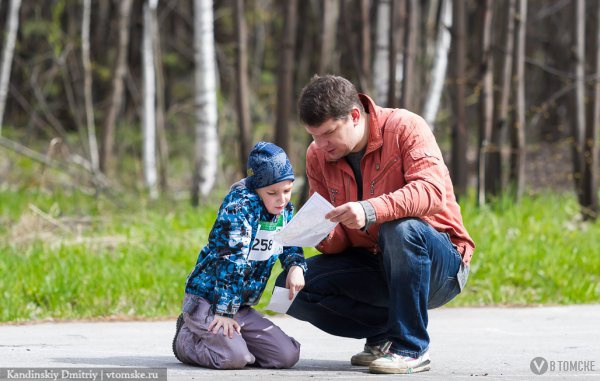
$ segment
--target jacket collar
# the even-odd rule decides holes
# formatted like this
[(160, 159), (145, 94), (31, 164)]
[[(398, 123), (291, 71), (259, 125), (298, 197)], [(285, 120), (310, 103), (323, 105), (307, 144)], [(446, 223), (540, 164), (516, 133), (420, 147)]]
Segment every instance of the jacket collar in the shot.
[(377, 116), (379, 107), (375, 105), (374, 101), (370, 97), (365, 94), (359, 93), (359, 98), (364, 108), (367, 113), (365, 116), (369, 118), (369, 136), (367, 146), (365, 151), (365, 155), (378, 149), (383, 145), (383, 141), (381, 127), (378, 122)]

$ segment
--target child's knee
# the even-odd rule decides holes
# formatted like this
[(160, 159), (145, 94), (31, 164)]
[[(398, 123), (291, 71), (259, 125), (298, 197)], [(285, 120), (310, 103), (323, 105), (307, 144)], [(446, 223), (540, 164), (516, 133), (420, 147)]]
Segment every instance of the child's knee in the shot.
[(212, 366), (209, 366), (215, 369), (243, 369), (246, 365), (255, 363), (255, 357), (246, 349), (239, 346), (230, 346), (224, 351), (217, 352), (212, 350), (208, 350), (208, 354), (211, 358), (210, 362)]
[(277, 368), (290, 368), (294, 366), (299, 360), (300, 352), (299, 348), (290, 348), (289, 350), (283, 353), (280, 359), (280, 366)]
[(300, 352), (300, 344), (292, 338), (291, 339), (290, 345), (284, 346), (281, 347), (277, 356), (276, 356), (270, 361), (269, 368), (277, 368), (281, 369), (290, 368), (294, 366), (299, 360)]
[(176, 342), (177, 350), (182, 362), (192, 365), (215, 369), (240, 369), (255, 362), (255, 357), (249, 352), (245, 343), (241, 337), (231, 339), (223, 337), (218, 334), (212, 335), (208, 335), (202, 338), (195, 336), (184, 325)]

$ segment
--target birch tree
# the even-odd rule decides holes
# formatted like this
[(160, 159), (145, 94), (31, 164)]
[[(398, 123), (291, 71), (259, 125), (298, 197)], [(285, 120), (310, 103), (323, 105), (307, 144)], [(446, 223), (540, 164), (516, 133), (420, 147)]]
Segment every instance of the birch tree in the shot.
[(453, 14), (454, 20), (453, 24), (454, 36), (452, 42), (455, 46), (452, 50), (452, 58), (454, 77), (454, 86), (453, 106), (455, 117), (455, 123), (452, 129), (452, 160), (451, 173), (456, 193), (461, 196), (466, 195), (468, 179), (467, 154), (467, 150), (469, 138), (466, 120), (466, 104), (465, 100), (466, 74), (466, 14), (465, 4), (466, 0), (453, 0)]
[(503, 62), (501, 77), (500, 101), (496, 113), (496, 119), (492, 133), (490, 149), (487, 170), (487, 192), (491, 195), (496, 196), (500, 194), (504, 187), (503, 181), (504, 177), (502, 149), (504, 145), (504, 139), (508, 124), (509, 112), (509, 100), (511, 92), (514, 49), (514, 35), (516, 4), (516, 0), (510, 0), (506, 11), (506, 20), (504, 37)]
[(582, 213), (585, 220), (597, 220), (599, 213), (598, 186), (597, 170), (600, 165), (598, 141), (600, 137), (600, 2), (594, 2), (596, 15), (595, 39), (594, 44), (595, 51), (594, 66), (595, 78), (592, 83), (593, 112), (591, 114), (591, 123), (586, 123), (586, 128), (584, 150), (583, 175), (583, 182), (582, 187), (583, 194)]
[(15, 45), (17, 32), (19, 23), (19, 13), (21, 2), (21, 0), (10, 0), (9, 7), (9, 11), (7, 17), (7, 32), (2, 57), (2, 65), (0, 71), (0, 137), (2, 134), (2, 129), (6, 98), (10, 80), (10, 76)]
[(322, 3), (323, 9), (321, 17), (321, 44), (318, 65), (318, 70), (319, 74), (324, 74), (333, 68), (332, 64), (336, 41), (338, 20), (340, 16), (340, 5), (338, 0), (324, 0)]
[(142, 51), (143, 73), (143, 111), (142, 115), (143, 149), (143, 169), (145, 183), (151, 198), (158, 198), (157, 179), (156, 156), (156, 93), (154, 56), (154, 52), (152, 38), (153, 33), (152, 30), (153, 26), (151, 12), (151, 8), (156, 7), (158, 0), (150, 0), (144, 4), (143, 13), (143, 32)]
[(246, 24), (244, 14), (244, 0), (236, 0), (235, 5), (237, 50), (236, 48), (236, 69), (237, 91), (236, 96), (238, 123), (239, 139), (240, 171), (243, 177), (245, 174), (246, 162), (249, 152), (250, 143), (249, 140), (251, 120), (250, 119), (250, 108), (248, 96), (247, 41), (247, 37)]
[[(388, 71), (387, 99), (386, 103), (387, 107), (394, 108), (400, 106), (396, 96), (396, 88), (397, 80), (396, 76), (397, 72), (397, 61), (399, 57), (398, 51), (402, 42), (403, 46), (403, 34), (404, 30), (401, 26), (404, 20), (400, 17), (404, 14), (405, 0), (392, 0), (388, 17), (389, 23), (388, 46), (388, 63), (387, 67)], [(402, 62), (406, 56), (401, 55)]]
[(196, 113), (195, 146), (195, 162), (192, 183), (192, 205), (198, 205), (199, 199), (199, 194), (206, 196), (212, 189), (215, 183), (217, 170), (218, 156), (217, 117), (217, 98), (215, 58), (213, 4), (213, 0), (194, 0), (194, 51), (196, 91), (195, 100)]
[(516, 97), (515, 115), (513, 118), (511, 132), (511, 152), (509, 170), (509, 182), (514, 192), (515, 197), (518, 201), (523, 194), (525, 178), (525, 126), (526, 122), (525, 113), (525, 44), (528, 0), (519, 0), (519, 7), (516, 19), (515, 61), (514, 78), (514, 86)]
[(580, 203), (583, 204), (582, 193), (582, 181), (583, 151), (585, 127), (585, 0), (575, 0), (575, 9), (573, 22), (574, 28), (573, 60), (575, 81), (574, 107), (575, 113), (572, 127), (573, 147), (572, 145), (573, 175), (575, 189)]
[(111, 172), (113, 168), (113, 156), (114, 134), (117, 117), (122, 107), (124, 91), (124, 80), (127, 70), (127, 54), (129, 43), (129, 35), (130, 17), (133, 0), (122, 0), (119, 6), (119, 35), (117, 55), (112, 84), (112, 95), (110, 100), (110, 104), (104, 124), (103, 133), (103, 142), (101, 151), (100, 166), (105, 173)]
[(278, 73), (277, 103), (276, 110), (275, 137), (275, 143), (287, 152), (289, 141), (289, 117), (292, 100), (293, 68), (296, 34), (297, 12), (297, 0), (289, 0), (284, 2), (284, 33), (280, 50), (280, 55)]
[(377, 6), (376, 39), (373, 69), (374, 99), (376, 103), (382, 105), (387, 105), (387, 100), (389, 81), (389, 44), (390, 22), (391, 0), (380, 0)]
[(82, 57), (84, 73), (84, 96), (87, 132), (90, 163), (93, 171), (96, 172), (99, 170), (99, 155), (95, 129), (94, 112), (92, 94), (92, 71), (90, 57), (90, 29), (91, 7), (91, 0), (83, 0), (82, 36)]
[(485, 191), (487, 182), (486, 173), (488, 155), (493, 125), (493, 58), (491, 49), (492, 19), (492, 0), (486, 0), (482, 4), (483, 20), (482, 29), (481, 53), (482, 80), (480, 98), (480, 115), (479, 138), (478, 167), (478, 204), (483, 205), (486, 201)]
[(404, 38), (405, 42), (403, 58), (403, 69), (402, 84), (401, 103), (402, 107), (410, 110), (414, 110), (416, 106), (415, 86), (416, 78), (415, 74), (416, 70), (417, 42), (419, 19), (419, 0), (407, 0), (407, 19)]
[(167, 175), (169, 150), (167, 145), (165, 114), (165, 85), (164, 72), (162, 60), (162, 53), (157, 6), (159, 1), (157, 0), (152, 3), (150, 13), (152, 26), (151, 30), (152, 34), (153, 58), (155, 67), (156, 113), (156, 136), (158, 167), (158, 176), (159, 186), (162, 191), (166, 191), (168, 187)]
[(451, 43), (451, 38), (450, 29), (452, 26), (452, 0), (441, 0), (440, 5), (440, 19), (438, 23), (438, 32), (434, 57), (434, 65), (432, 69), (432, 78), (423, 112), (423, 116), (426, 121), (433, 130), (436, 116), (438, 111), (446, 74), (448, 62), (448, 54)]
[(360, 11), (361, 19), (361, 69), (362, 73), (361, 77), (365, 79), (367, 86), (364, 91), (370, 94), (372, 85), (372, 77), (370, 61), (371, 57), (371, 43), (370, 4), (370, 0), (360, 0), (361, 13)]

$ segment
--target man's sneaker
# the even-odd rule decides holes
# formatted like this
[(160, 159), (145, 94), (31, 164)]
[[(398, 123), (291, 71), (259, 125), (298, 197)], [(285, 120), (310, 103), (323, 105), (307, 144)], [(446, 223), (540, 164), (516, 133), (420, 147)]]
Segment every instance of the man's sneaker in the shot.
[(361, 352), (352, 356), (351, 361), (351, 365), (362, 366), (368, 366), (375, 360), (383, 356), (391, 344), (391, 342), (387, 342), (382, 345), (373, 346), (365, 344), (364, 346), (364, 350)]
[(173, 353), (177, 359), (178, 360), (183, 363), (183, 362), (179, 356), (176, 349), (176, 344), (179, 333), (184, 322), (183, 315), (184, 314), (180, 314), (177, 320), (176, 325), (176, 332), (172, 343), (172, 347)]
[(405, 374), (416, 373), (430, 370), (430, 362), (429, 353), (425, 352), (422, 356), (415, 358), (399, 355), (389, 352), (387, 352), (381, 357), (372, 362), (369, 366), (369, 373), (392, 374)]

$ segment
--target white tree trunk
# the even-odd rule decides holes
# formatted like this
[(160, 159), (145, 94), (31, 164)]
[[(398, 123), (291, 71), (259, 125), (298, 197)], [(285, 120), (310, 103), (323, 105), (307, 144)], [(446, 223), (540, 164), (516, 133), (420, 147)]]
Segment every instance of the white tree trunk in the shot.
[(113, 150), (115, 137), (114, 136), (118, 114), (123, 107), (125, 79), (127, 72), (127, 60), (130, 36), (130, 18), (133, 0), (124, 0), (119, 4), (118, 41), (117, 56), (115, 62), (115, 69), (113, 73), (111, 98), (110, 103), (103, 126), (103, 144), (101, 150), (100, 168), (106, 173), (110, 174), (114, 168), (114, 161)]
[(335, 45), (337, 33), (337, 27), (339, 18), (340, 6), (339, 1), (335, 0), (323, 0), (322, 29), (323, 27), (322, 36), (322, 42), (318, 68), (319, 74), (323, 74), (334, 71), (338, 68), (332, 67), (333, 55), (336, 54), (335, 50)]
[(423, 113), (424, 118), (433, 131), (435, 119), (439, 109), (439, 106), (447, 70), (448, 58), (451, 42), (451, 36), (450, 29), (452, 26), (452, 0), (441, 0), (440, 23), (439, 21), (438, 33), (434, 57), (434, 65), (432, 69), (432, 78)]
[(374, 96), (375, 102), (381, 105), (385, 104), (388, 96), (389, 78), (389, 34), (390, 24), (391, 0), (380, 0), (377, 9), (375, 56), (373, 66), (373, 82), (375, 90)]
[(0, 137), (2, 130), (3, 116), (4, 112), (8, 87), (10, 79), (10, 75), (15, 44), (17, 31), (19, 23), (19, 13), (21, 0), (11, 0), (9, 6), (9, 10), (7, 24), (7, 30), (6, 41), (4, 47), (0, 77)]
[(149, 0), (148, 4), (144, 4), (143, 17), (144, 17), (143, 38), (142, 50), (143, 68), (143, 111), (142, 115), (143, 143), (143, 166), (145, 183), (151, 198), (155, 198), (158, 196), (157, 183), (156, 153), (156, 111), (155, 107), (156, 103), (155, 74), (153, 43), (152, 38), (154, 25), (152, 21), (151, 10), (152, 7), (156, 8), (157, 0)]
[(91, 165), (94, 172), (98, 172), (99, 168), (99, 158), (98, 147), (95, 129), (92, 95), (92, 77), (90, 57), (90, 29), (91, 7), (91, 0), (83, 0), (83, 7), (82, 32), (82, 57), (84, 72), (84, 95), (89, 151)]
[[(584, 142), (585, 122), (585, 117), (586, 113), (585, 108), (585, 61), (586, 57), (585, 50), (585, 22), (586, 12), (585, 8), (586, 4), (586, 0), (575, 0), (576, 17), (575, 38), (574, 50), (575, 62), (575, 90), (576, 110), (574, 130), (573, 136), (575, 140), (577, 155), (582, 156)], [(575, 171), (580, 174), (580, 171)], [(576, 160), (583, 161), (578, 159)]]
[(510, 177), (513, 182), (514, 189), (517, 201), (521, 199), (524, 190), (525, 178), (525, 144), (526, 136), (525, 132), (526, 124), (525, 76), (525, 53), (527, 14), (527, 0), (519, 0), (518, 15), (516, 19), (516, 35), (515, 56), (514, 83), (516, 98), (516, 103), (515, 112), (511, 134), (511, 150), (512, 154), (510, 162)]
[(200, 193), (204, 196), (210, 192), (215, 184), (218, 159), (217, 112), (215, 54), (214, 37), (213, 0), (194, 0), (194, 45), (195, 67), (196, 95), (195, 103), (197, 117), (196, 126), (196, 166), (195, 170), (198, 181), (194, 186), (198, 186)]
[(158, 4), (158, 0), (151, 0), (150, 5), (151, 3), (152, 35), (153, 52), (155, 68), (156, 90), (156, 135), (158, 170), (158, 177), (159, 191), (165, 191), (168, 187), (168, 146), (165, 128), (165, 82), (164, 69), (162, 61), (162, 51), (157, 8)]

